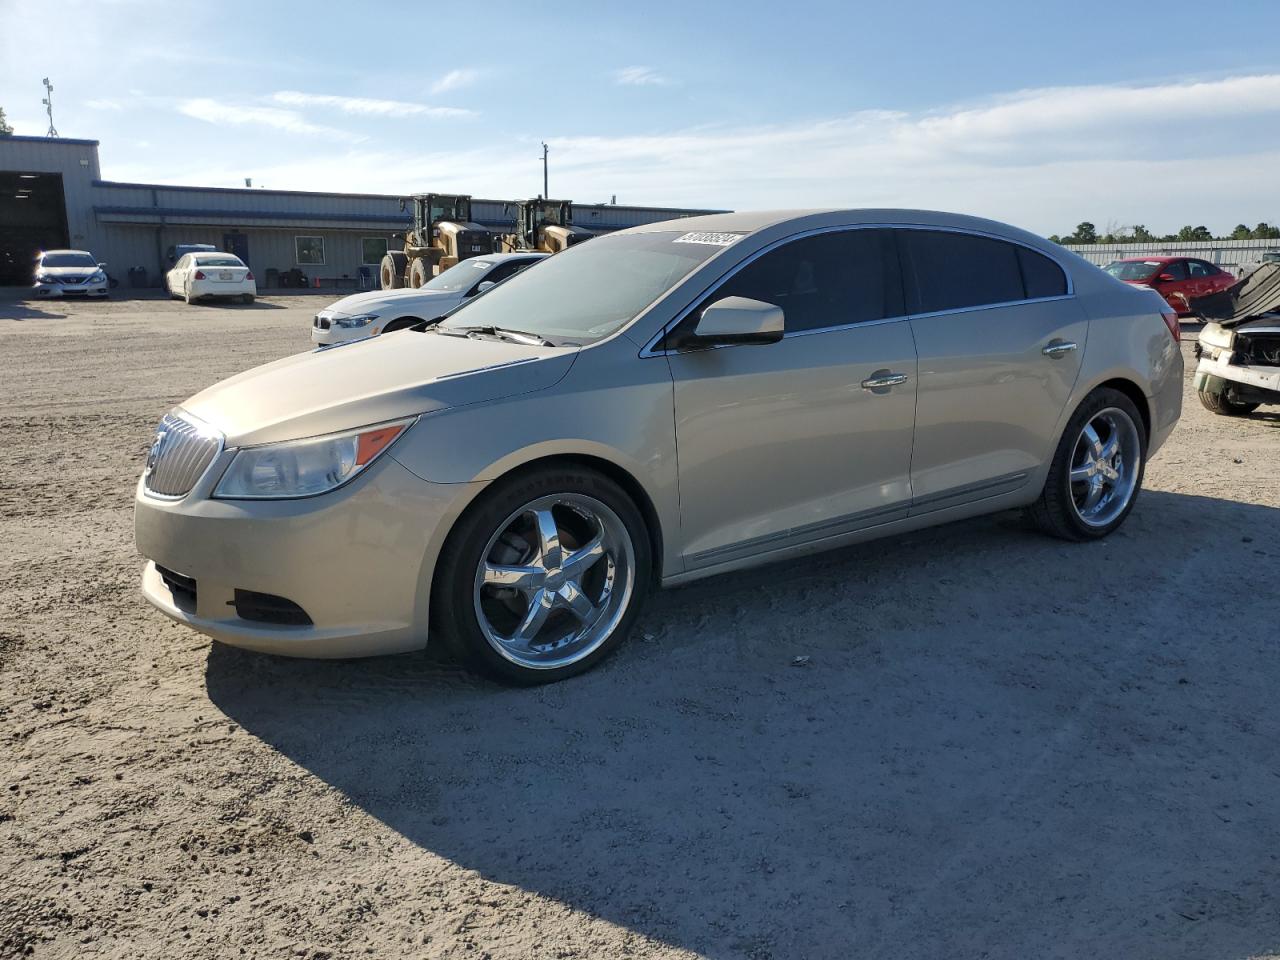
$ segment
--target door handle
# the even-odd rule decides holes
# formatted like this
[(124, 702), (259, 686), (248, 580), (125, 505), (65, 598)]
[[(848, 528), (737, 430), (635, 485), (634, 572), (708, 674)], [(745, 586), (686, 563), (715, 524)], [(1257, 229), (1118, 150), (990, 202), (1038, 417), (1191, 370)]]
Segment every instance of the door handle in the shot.
[(886, 371), (877, 371), (870, 377), (861, 381), (861, 388), (868, 390), (888, 388), (904, 383), (910, 378), (905, 374)]
[(1042, 349), (1042, 354), (1051, 358), (1057, 359), (1062, 357), (1069, 353), (1078, 349), (1078, 344), (1074, 342), (1059, 340), (1053, 340)]

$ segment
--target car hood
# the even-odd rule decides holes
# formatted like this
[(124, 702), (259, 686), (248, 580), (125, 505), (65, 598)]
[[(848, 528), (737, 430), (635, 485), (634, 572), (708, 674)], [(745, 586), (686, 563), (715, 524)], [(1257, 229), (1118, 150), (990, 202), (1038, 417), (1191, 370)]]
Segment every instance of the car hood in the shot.
[(181, 405), (182, 409), (224, 433), (228, 448), (310, 437), (464, 405), (538, 391), (555, 384), (568, 372), (579, 348), (535, 346), (406, 330), (375, 338), (288, 357), (232, 377), (206, 389)]
[(399, 309), (408, 309), (412, 304), (434, 302), (443, 299), (456, 298), (460, 292), (452, 292), (418, 289), (399, 289), (368, 291), (351, 295), (332, 304), (320, 312), (332, 316), (353, 316), (377, 312), (388, 307)]

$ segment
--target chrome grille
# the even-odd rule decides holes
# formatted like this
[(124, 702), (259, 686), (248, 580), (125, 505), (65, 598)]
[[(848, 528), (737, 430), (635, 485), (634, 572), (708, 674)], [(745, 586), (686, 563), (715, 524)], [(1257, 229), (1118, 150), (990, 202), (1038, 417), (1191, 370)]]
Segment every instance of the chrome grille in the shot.
[(144, 485), (147, 492), (156, 496), (175, 498), (185, 496), (219, 453), (223, 443), (221, 435), (208, 428), (171, 413), (165, 416), (157, 429), (144, 472)]

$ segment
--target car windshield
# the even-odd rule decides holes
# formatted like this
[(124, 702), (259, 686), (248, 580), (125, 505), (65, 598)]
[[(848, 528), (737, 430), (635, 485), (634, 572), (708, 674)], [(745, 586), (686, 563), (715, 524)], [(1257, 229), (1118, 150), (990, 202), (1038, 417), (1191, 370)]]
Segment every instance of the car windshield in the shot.
[(49, 253), (44, 255), (41, 262), (43, 267), (48, 268), (81, 267), (90, 268), (97, 268), (97, 263), (90, 254), (81, 252), (69, 252), (65, 253)]
[(442, 329), (490, 326), (579, 342), (601, 339), (617, 330), (700, 265), (739, 238), (741, 234), (706, 234), (672, 230), (598, 237), (541, 261), (537, 270), (524, 270), (456, 311), (438, 326)]
[(1114, 261), (1104, 268), (1107, 273), (1116, 278), (1127, 281), (1148, 280), (1163, 264), (1159, 261)]
[(456, 292), (466, 288), (480, 279), (493, 265), (493, 261), (480, 258), (465, 260), (446, 270), (423, 285), (422, 289), (446, 292)]
[(194, 260), (195, 264), (199, 266), (210, 267), (243, 267), (244, 265), (241, 260), (233, 255), (225, 255), (223, 256), (215, 256), (199, 257)]

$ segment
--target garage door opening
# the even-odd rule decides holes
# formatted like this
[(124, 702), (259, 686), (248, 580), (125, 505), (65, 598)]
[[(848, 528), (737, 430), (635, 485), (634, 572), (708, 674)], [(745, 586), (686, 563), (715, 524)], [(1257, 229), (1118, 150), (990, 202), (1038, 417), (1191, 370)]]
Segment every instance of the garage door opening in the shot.
[(0, 285), (27, 285), (33, 283), (33, 264), (38, 251), (68, 247), (69, 241), (62, 176), (55, 173), (0, 171)]

